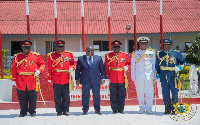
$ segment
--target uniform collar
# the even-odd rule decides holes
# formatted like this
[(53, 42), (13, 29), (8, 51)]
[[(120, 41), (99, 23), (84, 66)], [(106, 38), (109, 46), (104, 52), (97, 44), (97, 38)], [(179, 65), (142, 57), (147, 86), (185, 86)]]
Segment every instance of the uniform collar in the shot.
[[(172, 48), (170, 51), (169, 49), (168, 53), (172, 52)], [(164, 50), (165, 53), (167, 53), (167, 51)]]
[(114, 55), (118, 55), (122, 52), (120, 50), (119, 53), (117, 53), (113, 52)]
[(31, 54), (31, 50), (28, 55), (25, 55), (24, 51), (23, 54), (23, 55), (27, 56)]
[(65, 51), (61, 52), (60, 52), (56, 50), (56, 54), (57, 53), (61, 54)]
[(139, 51), (147, 51), (145, 50), (139, 49)]

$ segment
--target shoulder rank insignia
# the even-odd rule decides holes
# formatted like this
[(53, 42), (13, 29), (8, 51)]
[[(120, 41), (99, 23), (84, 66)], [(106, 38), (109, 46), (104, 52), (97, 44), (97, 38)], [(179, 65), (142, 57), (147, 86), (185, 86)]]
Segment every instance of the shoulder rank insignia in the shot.
[(65, 52), (73, 54), (73, 51), (65, 51)]
[(22, 54), (22, 52), (14, 54), (14, 56), (16, 56), (20, 54)]
[(41, 55), (39, 53), (35, 52), (30, 52), (38, 56), (39, 55)]

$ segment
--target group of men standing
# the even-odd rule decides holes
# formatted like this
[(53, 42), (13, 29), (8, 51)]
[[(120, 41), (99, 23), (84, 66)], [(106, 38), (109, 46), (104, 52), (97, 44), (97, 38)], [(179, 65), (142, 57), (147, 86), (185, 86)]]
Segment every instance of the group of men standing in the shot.
[[(176, 72), (178, 72), (184, 68), (185, 61), (180, 52), (172, 50), (172, 41), (168, 39), (163, 40), (165, 50), (157, 53), (152, 49), (147, 48), (149, 40), (149, 37), (141, 37), (137, 39), (140, 48), (132, 53), (131, 63), (128, 58), (128, 54), (120, 51), (121, 41), (116, 40), (111, 43), (113, 52), (105, 54), (105, 64), (100, 56), (94, 55), (94, 48), (90, 46), (86, 48), (86, 55), (80, 56), (78, 59), (77, 64), (74, 60), (73, 53), (69, 51), (65, 51), (65, 42), (61, 40), (56, 41), (56, 51), (48, 54), (48, 82), (53, 84), (55, 107), (58, 116), (64, 115), (68, 116), (69, 114), (70, 99), (69, 94), (73, 87), (73, 82), (71, 74), (75, 69), (75, 78), (77, 86), (82, 85), (82, 101), (83, 111), (82, 115), (87, 115), (89, 109), (90, 89), (92, 89), (93, 95), (95, 113), (101, 115), (100, 106), (100, 86), (105, 83), (105, 80), (108, 79), (110, 83), (110, 102), (113, 115), (114, 114), (119, 113), (124, 114), (125, 99), (126, 93), (126, 89), (128, 86), (128, 81), (126, 73), (127, 69), (131, 69), (131, 79), (135, 82), (138, 99), (140, 107), (139, 114), (146, 112), (152, 115), (153, 98), (154, 92), (153, 88), (155, 79), (160, 77), (161, 85), (162, 85), (163, 99), (165, 106), (165, 114), (172, 112), (174, 114), (172, 106), (171, 108), (170, 89), (174, 98), (172, 98), (172, 104), (175, 104), (178, 100), (178, 89), (175, 85)], [(37, 93), (35, 90), (40, 73), (44, 70), (45, 66), (43, 61), (38, 53), (32, 52), (30, 51), (32, 43), (33, 42), (26, 40), (21, 43), (22, 53), (15, 54), (11, 68), (12, 84), (16, 86), (18, 99), (20, 106), (20, 113), (19, 117), (24, 117), (29, 112), (32, 117), (36, 116), (36, 97)], [(144, 92), (146, 97), (146, 106), (144, 102)]]

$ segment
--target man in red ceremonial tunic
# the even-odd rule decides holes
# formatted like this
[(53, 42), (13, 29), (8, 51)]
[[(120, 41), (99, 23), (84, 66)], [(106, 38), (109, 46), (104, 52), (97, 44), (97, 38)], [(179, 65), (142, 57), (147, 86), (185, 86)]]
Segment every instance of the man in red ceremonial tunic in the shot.
[(112, 45), (113, 52), (109, 53), (105, 55), (105, 67), (107, 78), (108, 79), (110, 80), (110, 101), (113, 114), (115, 114), (118, 112), (124, 114), (124, 105), (126, 93), (126, 89), (128, 86), (128, 82), (126, 74), (126, 70), (127, 72), (129, 65), (130, 67), (130, 62), (128, 59), (128, 54), (120, 51), (120, 47), (122, 44), (120, 41), (116, 40), (111, 43)]
[(68, 116), (69, 114), (70, 97), (69, 96), (69, 82), (71, 82), (71, 76), (69, 76), (69, 73), (71, 73), (75, 70), (75, 66), (76, 64), (73, 57), (73, 53), (69, 51), (64, 51), (65, 47), (65, 42), (61, 40), (58, 40), (56, 43), (56, 51), (48, 54), (48, 81), (51, 83), (53, 83), (54, 95), (55, 106), (57, 114), (57, 116), (64, 115)]
[[(41, 58), (39, 54), (40, 53), (31, 52), (32, 41), (26, 40), (20, 43), (23, 52), (19, 53), (14, 55), (14, 58), (12, 64), (11, 71), (12, 79), (12, 83), (15, 87), (16, 85), (17, 94), (20, 106), (20, 113), (19, 117), (23, 117), (29, 112), (32, 117), (36, 116), (36, 110), (35, 112), (36, 107), (36, 103), (37, 93), (35, 90), (36, 86), (36, 77), (44, 70), (45, 66), (44, 62)], [(29, 106), (28, 108), (28, 104), (29, 102)]]

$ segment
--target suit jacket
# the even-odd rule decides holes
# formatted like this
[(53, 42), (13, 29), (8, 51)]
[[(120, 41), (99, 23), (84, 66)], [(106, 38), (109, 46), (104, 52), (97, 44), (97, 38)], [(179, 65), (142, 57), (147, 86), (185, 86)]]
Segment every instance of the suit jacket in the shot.
[(75, 76), (75, 80), (80, 80), (81, 85), (88, 84), (91, 80), (92, 84), (100, 84), (100, 80), (102, 79), (106, 79), (105, 66), (104, 68), (103, 62), (101, 57), (96, 55), (93, 56), (93, 62), (91, 68), (90, 67), (87, 61), (87, 57), (85, 54), (84, 56), (80, 56), (78, 59), (77, 66), (76, 64)]

